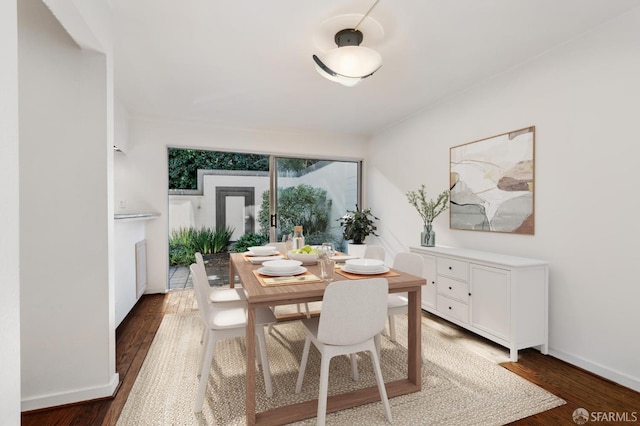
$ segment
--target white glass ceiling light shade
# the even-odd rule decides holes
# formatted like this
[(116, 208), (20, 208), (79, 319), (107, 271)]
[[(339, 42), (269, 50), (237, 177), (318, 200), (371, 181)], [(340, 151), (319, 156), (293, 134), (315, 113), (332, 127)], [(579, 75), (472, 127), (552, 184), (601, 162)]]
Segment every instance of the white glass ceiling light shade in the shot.
[(352, 29), (345, 29), (338, 32), (335, 36), (335, 41), (338, 47), (320, 55), (312, 55), (316, 65), (316, 70), (324, 77), (328, 79), (350, 87), (354, 86), (377, 71), (382, 66), (382, 58), (380, 54), (374, 50), (369, 48), (360, 46), (363, 36), (360, 31)]

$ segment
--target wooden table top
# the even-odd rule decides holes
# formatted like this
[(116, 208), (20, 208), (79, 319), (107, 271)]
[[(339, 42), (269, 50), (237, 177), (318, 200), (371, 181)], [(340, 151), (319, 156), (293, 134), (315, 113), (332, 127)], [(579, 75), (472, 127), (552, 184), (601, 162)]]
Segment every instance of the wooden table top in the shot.
[[(320, 282), (263, 287), (252, 273), (262, 265), (254, 265), (245, 259), (241, 253), (231, 253), (231, 260), (234, 272), (239, 276), (246, 293), (248, 303), (257, 306), (270, 306), (284, 304), (307, 302), (321, 300), (325, 289), (329, 283), (325, 281)], [(414, 291), (427, 282), (424, 278), (405, 273), (397, 270), (398, 276), (387, 277), (390, 293)], [(309, 272), (320, 277), (320, 265), (305, 265)], [(343, 280), (349, 280), (336, 272), (334, 281)]]

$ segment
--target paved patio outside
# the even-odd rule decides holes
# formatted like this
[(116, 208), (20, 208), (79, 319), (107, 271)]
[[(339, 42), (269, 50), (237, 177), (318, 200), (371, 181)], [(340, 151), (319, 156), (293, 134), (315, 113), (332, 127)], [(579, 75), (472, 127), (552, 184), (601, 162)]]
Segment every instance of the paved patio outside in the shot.
[[(229, 285), (229, 258), (227, 253), (221, 253), (213, 256), (210, 260), (205, 259), (205, 266), (211, 287), (221, 287)], [(193, 288), (193, 285), (189, 268), (184, 266), (170, 266), (169, 273), (169, 290), (179, 290)], [(237, 275), (234, 282), (239, 283)]]

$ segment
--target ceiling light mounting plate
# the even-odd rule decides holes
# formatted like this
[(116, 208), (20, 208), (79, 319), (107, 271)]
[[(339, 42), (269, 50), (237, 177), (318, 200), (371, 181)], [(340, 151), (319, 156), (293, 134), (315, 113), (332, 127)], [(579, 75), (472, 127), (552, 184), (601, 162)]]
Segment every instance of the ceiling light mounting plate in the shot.
[(358, 46), (362, 43), (363, 39), (363, 35), (361, 31), (353, 29), (344, 29), (337, 32), (334, 38), (336, 45), (340, 47), (347, 46)]

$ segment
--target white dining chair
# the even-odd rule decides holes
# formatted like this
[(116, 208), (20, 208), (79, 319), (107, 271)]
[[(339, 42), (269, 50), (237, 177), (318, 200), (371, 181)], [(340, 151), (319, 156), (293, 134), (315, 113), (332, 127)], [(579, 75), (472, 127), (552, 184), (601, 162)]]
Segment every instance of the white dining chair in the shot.
[[(222, 303), (226, 305), (225, 307), (229, 307), (234, 304), (241, 307), (245, 306), (246, 300), (246, 296), (242, 288), (213, 288), (209, 286), (203, 290), (208, 294), (205, 297), (208, 303)], [(207, 279), (206, 283), (209, 284), (206, 268), (202, 254), (199, 252), (195, 252), (196, 265)], [(204, 327), (200, 342), (202, 344), (206, 336), (207, 331)], [(195, 288), (195, 282), (194, 284), (194, 290)]]
[(386, 254), (385, 253), (384, 247), (379, 245), (367, 245), (367, 246), (364, 253), (364, 258), (369, 259), (373, 259), (385, 261)]
[[(210, 286), (207, 298), (208, 301), (213, 303), (246, 302), (246, 296), (243, 288), (212, 288)], [(206, 268), (202, 254), (196, 251), (195, 255), (196, 263), (203, 272), (208, 281), (208, 277), (206, 273)]]
[[(247, 316), (246, 306), (239, 306), (235, 304), (221, 304), (209, 303), (206, 297), (208, 293), (208, 281), (206, 275), (197, 264), (191, 264), (190, 269), (194, 284), (194, 291), (197, 301), (201, 319), (207, 331), (204, 341), (200, 362), (200, 378), (195, 403), (195, 412), (202, 412), (206, 388), (208, 383), (210, 370), (214, 355), (215, 343), (219, 340), (246, 336)], [(276, 321), (272, 312), (267, 308), (257, 308), (255, 312), (255, 331), (258, 350), (256, 354), (258, 365), (262, 364), (263, 375), (265, 384), (265, 389), (267, 397), (273, 396), (273, 390), (270, 369), (266, 349), (264, 326)]]
[[(408, 293), (392, 293), (388, 295), (388, 310), (389, 332), (389, 337), (392, 342), (396, 342), (396, 335), (395, 316), (408, 313)], [(423, 273), (423, 260), (421, 256), (415, 253), (405, 252), (401, 252), (396, 255), (392, 268), (397, 270), (421, 277)], [(423, 351), (422, 356), (422, 363), (426, 362), (425, 356)]]
[(388, 422), (393, 420), (382, 375), (379, 356), (374, 339), (385, 327), (387, 308), (388, 282), (385, 278), (371, 278), (352, 281), (336, 281), (327, 286), (324, 293), (322, 311), (319, 317), (301, 320), (306, 330), (306, 337), (295, 392), (301, 393), (311, 342), (320, 351), (321, 359), (317, 420), (318, 425), (325, 425), (327, 403), (329, 367), (332, 358), (339, 355), (349, 355), (364, 351), (370, 352), (377, 384)]

